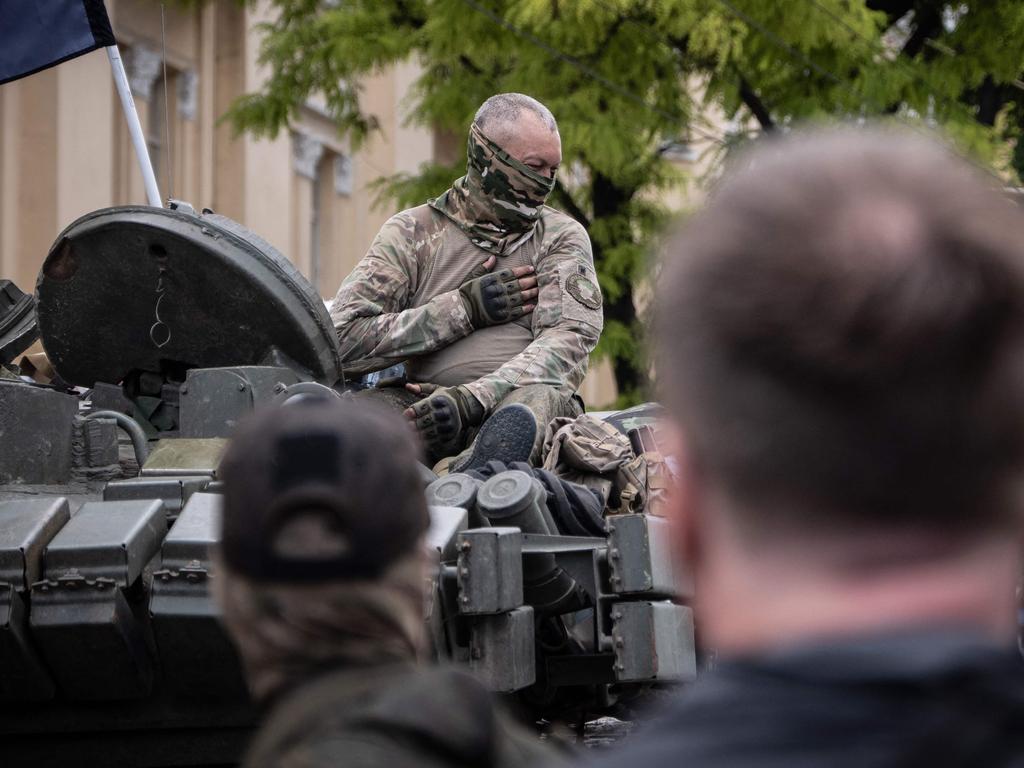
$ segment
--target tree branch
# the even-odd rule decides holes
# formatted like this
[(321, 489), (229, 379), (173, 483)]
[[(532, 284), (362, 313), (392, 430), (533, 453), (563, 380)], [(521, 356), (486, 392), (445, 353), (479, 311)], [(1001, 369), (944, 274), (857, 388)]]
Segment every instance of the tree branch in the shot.
[(978, 107), (977, 117), (978, 122), (989, 127), (993, 127), (999, 111), (1005, 103), (1007, 99), (990, 74), (986, 76), (980, 86), (971, 94)]
[(777, 128), (768, 109), (757, 93), (753, 89), (744, 76), (740, 75), (739, 86), (739, 96), (744, 104), (758, 121), (762, 128), (766, 132), (772, 132)]
[(586, 228), (589, 229), (591, 223), (589, 218), (577, 204), (568, 191), (560, 181), (556, 179), (555, 186), (555, 193), (559, 201), (566, 210), (566, 212)]
[(460, 53), (458, 57), (459, 62), (463, 65), (463, 67), (472, 73), (479, 76), (483, 76), (484, 74), (483, 70), (478, 67), (465, 53)]

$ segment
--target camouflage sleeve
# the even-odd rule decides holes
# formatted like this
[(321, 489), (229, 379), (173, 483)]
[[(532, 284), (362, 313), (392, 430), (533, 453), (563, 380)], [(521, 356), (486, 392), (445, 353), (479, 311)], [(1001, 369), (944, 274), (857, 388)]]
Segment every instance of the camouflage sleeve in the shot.
[(421, 307), (407, 308), (421, 263), (416, 248), (423, 247), (424, 238), (416, 238), (416, 223), (408, 213), (400, 213), (388, 220), (375, 238), (368, 252), (342, 284), (329, 310), (338, 336), (342, 363), (346, 373), (358, 375), (382, 369), (413, 356), (425, 354), (448, 345), (470, 333), (472, 325), (458, 290), (442, 293)]
[(580, 386), (588, 368), (589, 355), (595, 347), (603, 327), (602, 300), (594, 267), (590, 240), (583, 227), (571, 219), (556, 222), (559, 231), (551, 233), (551, 244), (542, 254), (536, 266), (540, 292), (533, 315), (533, 342), (521, 353), (490, 374), (466, 385), (489, 412), (513, 389), (536, 384), (544, 384), (575, 392)]

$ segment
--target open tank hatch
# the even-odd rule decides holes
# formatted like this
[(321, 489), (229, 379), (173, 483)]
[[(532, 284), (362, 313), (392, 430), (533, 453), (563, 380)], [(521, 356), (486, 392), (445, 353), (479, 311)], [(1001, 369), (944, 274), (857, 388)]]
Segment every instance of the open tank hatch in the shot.
[(98, 382), (120, 382), (134, 372), (274, 364), (285, 361), (330, 386), (342, 376), (335, 330), (321, 298), (292, 264), (271, 245), (232, 220), (212, 213), (201, 215), (160, 208), (133, 206), (103, 209), (81, 217), (62, 232), (46, 258), (37, 283), (37, 317), (43, 345), (57, 373), (68, 383), (89, 387)]

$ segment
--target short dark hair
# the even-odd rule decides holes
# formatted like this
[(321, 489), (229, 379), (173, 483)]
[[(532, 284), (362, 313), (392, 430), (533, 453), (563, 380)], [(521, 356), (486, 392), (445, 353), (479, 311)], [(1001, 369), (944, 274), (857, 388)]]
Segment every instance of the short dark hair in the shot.
[(741, 524), (779, 530), (875, 526), (928, 527), (939, 532), (1003, 526), (1019, 513), (1011, 495), (1024, 463), (1024, 217), (985, 175), (936, 142), (876, 128), (848, 128), (764, 141), (729, 175), (669, 248), (659, 308), (660, 345), (659, 384), (682, 426), (696, 468), (733, 500)]

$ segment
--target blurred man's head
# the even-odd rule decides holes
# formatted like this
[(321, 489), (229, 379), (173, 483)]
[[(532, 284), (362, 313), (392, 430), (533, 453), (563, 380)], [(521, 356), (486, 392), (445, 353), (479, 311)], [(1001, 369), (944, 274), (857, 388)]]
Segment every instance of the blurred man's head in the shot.
[[(742, 569), (806, 570), (806, 578), (864, 585), (869, 578), (884, 594), (864, 598), (859, 607), (877, 606), (878, 625), (897, 623), (882, 614), (899, 589), (884, 582), (886, 575), (956, 561), (992, 546), (1007, 554), (1020, 526), (1018, 488), (1024, 463), (1024, 228), (1020, 212), (979, 172), (934, 143), (875, 130), (799, 135), (760, 147), (721, 186), (672, 247), (660, 306), (661, 386), (682, 428), (688, 486), (680, 498), (688, 552), (711, 590), (719, 590)], [(822, 631), (849, 629), (858, 609), (850, 606), (847, 616), (819, 616)], [(813, 632), (815, 616), (791, 617)], [(917, 609), (927, 612), (928, 597), (917, 594)], [(722, 617), (711, 607), (710, 632)], [(771, 588), (763, 573), (750, 580)], [(940, 599), (932, 612), (941, 620)]]
[(216, 593), (228, 628), (238, 645), (254, 694), (265, 698), (307, 671), (349, 664), (367, 665), (416, 659), (422, 641), (424, 586), (422, 538), (428, 526), (428, 514), (417, 464), (421, 454), (413, 436), (401, 417), (368, 404), (323, 399), (264, 409), (239, 426), (218, 469), (224, 484), (224, 506)]

